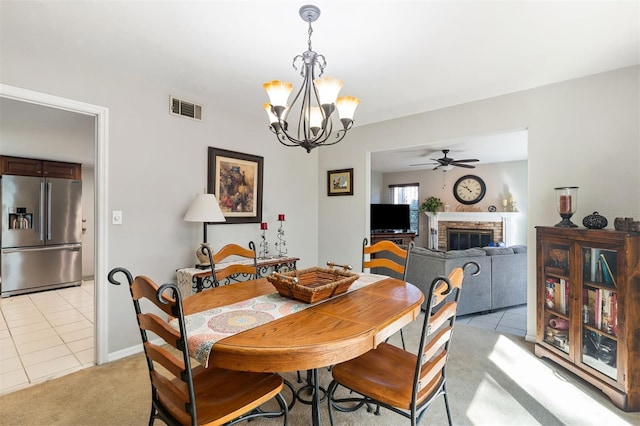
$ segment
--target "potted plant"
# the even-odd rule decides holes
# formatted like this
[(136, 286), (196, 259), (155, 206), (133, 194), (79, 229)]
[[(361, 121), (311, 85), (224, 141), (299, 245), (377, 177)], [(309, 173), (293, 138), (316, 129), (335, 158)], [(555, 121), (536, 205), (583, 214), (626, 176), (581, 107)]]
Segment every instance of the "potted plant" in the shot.
[(442, 201), (437, 197), (431, 196), (427, 198), (426, 198), (419, 208), (420, 212), (428, 211), (429, 212), (435, 215), (442, 204)]

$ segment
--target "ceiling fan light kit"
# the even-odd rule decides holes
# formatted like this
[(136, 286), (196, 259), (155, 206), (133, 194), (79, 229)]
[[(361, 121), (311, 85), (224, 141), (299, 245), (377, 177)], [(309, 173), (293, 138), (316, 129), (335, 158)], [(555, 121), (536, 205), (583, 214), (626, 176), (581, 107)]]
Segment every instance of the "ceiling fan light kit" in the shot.
[[(292, 102), (288, 105), (288, 99), (293, 90), (293, 84), (276, 80), (262, 84), (267, 93), (271, 102), (263, 104), (270, 123), (270, 129), (276, 136), (279, 142), (286, 146), (301, 146), (309, 152), (316, 147), (336, 144), (341, 141), (353, 126), (353, 117), (360, 100), (352, 96), (338, 96), (343, 84), (341, 80), (327, 76), (322, 77), (327, 62), (324, 56), (313, 51), (311, 46), (312, 24), (320, 15), (320, 9), (312, 4), (300, 7), (299, 13), (302, 19), (309, 24), (308, 35), (308, 50), (293, 58), (293, 68), (297, 71), (299, 66), (303, 83)], [(337, 110), (342, 129), (333, 132), (333, 114)], [(293, 110), (297, 123), (288, 120)]]

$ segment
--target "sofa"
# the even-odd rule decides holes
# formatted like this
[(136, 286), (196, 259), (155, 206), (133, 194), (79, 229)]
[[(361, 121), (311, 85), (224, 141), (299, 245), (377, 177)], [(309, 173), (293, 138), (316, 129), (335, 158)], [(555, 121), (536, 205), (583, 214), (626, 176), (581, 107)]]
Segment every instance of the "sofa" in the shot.
[[(522, 245), (506, 247), (492, 247), (474, 248), (463, 250), (439, 251), (421, 247), (414, 247), (410, 254), (406, 280), (420, 288), (423, 292), (427, 292), (433, 279), (438, 276), (447, 276), (452, 269), (459, 267), (470, 261), (474, 261), (480, 266), (481, 270), (477, 276), (471, 276), (475, 269), (471, 267), (465, 271), (465, 277), (457, 315), (464, 315), (490, 311), (526, 303), (527, 273), (527, 247)], [(379, 269), (371, 272), (402, 278), (392, 271)]]

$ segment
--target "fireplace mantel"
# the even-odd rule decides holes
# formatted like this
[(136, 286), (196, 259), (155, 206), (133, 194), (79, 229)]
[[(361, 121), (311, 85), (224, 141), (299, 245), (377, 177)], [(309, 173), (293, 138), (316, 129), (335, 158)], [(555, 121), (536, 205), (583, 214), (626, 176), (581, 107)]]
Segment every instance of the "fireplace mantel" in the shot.
[[(505, 211), (499, 212), (439, 212), (435, 214), (428, 212), (424, 212), (429, 218), (429, 228), (438, 230), (438, 221), (473, 222), (502, 222), (503, 239), (507, 246), (512, 245), (512, 237), (513, 233), (512, 226), (512, 218), (516, 217), (521, 212)], [(430, 248), (438, 248), (437, 239), (437, 231), (434, 236), (433, 232), (429, 244)]]
[(492, 222), (501, 221), (516, 216), (520, 213), (516, 211), (517, 212), (439, 212), (435, 214), (429, 212), (425, 212), (427, 216), (431, 219), (435, 216), (437, 221), (468, 221), (472, 222), (477, 221)]

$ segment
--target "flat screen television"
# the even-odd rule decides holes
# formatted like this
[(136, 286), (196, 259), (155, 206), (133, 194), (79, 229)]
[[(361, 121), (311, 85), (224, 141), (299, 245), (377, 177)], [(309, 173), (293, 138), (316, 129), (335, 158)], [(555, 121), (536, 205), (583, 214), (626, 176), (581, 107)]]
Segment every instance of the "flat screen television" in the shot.
[(381, 232), (406, 231), (410, 229), (410, 206), (407, 204), (371, 204), (370, 217), (370, 228), (372, 232)]

